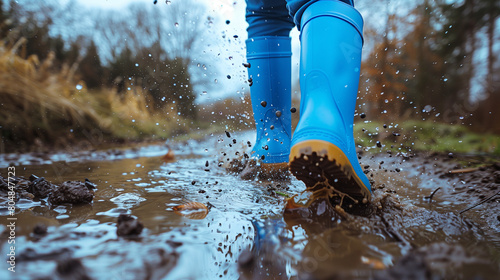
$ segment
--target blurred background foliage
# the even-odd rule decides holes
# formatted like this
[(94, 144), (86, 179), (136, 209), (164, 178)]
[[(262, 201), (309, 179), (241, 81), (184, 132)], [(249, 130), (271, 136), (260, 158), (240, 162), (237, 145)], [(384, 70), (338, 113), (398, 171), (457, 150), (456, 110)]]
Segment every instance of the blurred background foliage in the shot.
[[(75, 1), (29, 1), (21, 5), (14, 1), (0, 0), (0, 128), (3, 152), (13, 150), (37, 150), (51, 148), (77, 147), (81, 139), (103, 142), (117, 142), (156, 139), (161, 140), (198, 130), (252, 129), (251, 109), (247, 82), (242, 80), (245, 94), (229, 93), (198, 104), (195, 89), (209, 90), (214, 82), (204, 66), (213, 63), (202, 51), (214, 38), (206, 33), (213, 20), (199, 1), (167, 1), (170, 9), (161, 9), (156, 5), (132, 4), (122, 16), (114, 11), (97, 11), (89, 17), (92, 21), (89, 26), (77, 16)], [(407, 1), (357, 0), (357, 7), (364, 13), (376, 15), (365, 21), (365, 44), (355, 129), (359, 145), (376, 147), (376, 141), (404, 150), (419, 149), (445, 151), (498, 153), (500, 126), (500, 64), (497, 58), (500, 53), (499, 33), (500, 2), (493, 0), (434, 1), (428, 0)], [(61, 29), (61, 25), (72, 26), (88, 26), (86, 32), (73, 32)], [(298, 89), (294, 94), (294, 106), (299, 108), (300, 94)], [(400, 10), (395, 3), (406, 8)], [(296, 124), (298, 113), (293, 115)]]

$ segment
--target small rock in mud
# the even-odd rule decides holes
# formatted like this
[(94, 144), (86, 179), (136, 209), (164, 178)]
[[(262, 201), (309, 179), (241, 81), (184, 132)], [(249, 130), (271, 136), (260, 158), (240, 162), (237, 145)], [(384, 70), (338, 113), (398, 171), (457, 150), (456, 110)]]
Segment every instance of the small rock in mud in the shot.
[(53, 205), (60, 205), (65, 203), (76, 204), (87, 204), (92, 202), (94, 195), (94, 191), (89, 189), (86, 184), (78, 181), (66, 181), (54, 190), (49, 196), (49, 202)]
[(63, 259), (59, 261), (58, 261), (57, 265), (56, 270), (59, 276), (63, 279), (86, 280), (88, 280), (92, 279), (88, 276), (85, 268), (79, 259), (69, 258), (71, 259)]
[(30, 178), (31, 182), (28, 188), (28, 192), (34, 195), (35, 198), (44, 198), (48, 196), (55, 188), (55, 186), (49, 182), (43, 177), (39, 177), (32, 175)]
[(140, 235), (144, 227), (142, 223), (137, 219), (127, 214), (122, 214), (118, 217), (117, 226), (117, 230), (116, 232), (118, 236), (123, 236), (134, 237)]
[(45, 224), (39, 223), (40, 224), (36, 224), (33, 230), (33, 234), (38, 236), (42, 236), (47, 234), (47, 226)]

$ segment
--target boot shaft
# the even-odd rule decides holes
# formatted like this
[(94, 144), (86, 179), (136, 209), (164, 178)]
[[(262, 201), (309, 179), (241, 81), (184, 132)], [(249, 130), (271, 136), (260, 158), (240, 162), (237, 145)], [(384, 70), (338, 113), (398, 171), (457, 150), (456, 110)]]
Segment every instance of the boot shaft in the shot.
[(361, 51), (363, 43), (362, 32), (363, 21), (361, 15), (351, 6), (339, 1), (320, 1), (312, 4), (304, 11), (301, 21), (301, 49), (300, 72), (301, 98), (301, 119), (296, 130), (299, 134), (294, 136), (294, 143), (300, 140), (302, 131), (306, 132), (311, 129), (320, 130), (332, 135), (321, 138), (326, 141), (330, 141), (327, 137), (343, 138), (347, 135), (351, 135), (358, 89), (361, 60)]
[(248, 69), (249, 76), (252, 106), (257, 135), (253, 150), (255, 156), (260, 159), (265, 163), (287, 162), (291, 138), (291, 39), (288, 37), (261, 37), (251, 38), (246, 41), (247, 49), (247, 60), (250, 65)]

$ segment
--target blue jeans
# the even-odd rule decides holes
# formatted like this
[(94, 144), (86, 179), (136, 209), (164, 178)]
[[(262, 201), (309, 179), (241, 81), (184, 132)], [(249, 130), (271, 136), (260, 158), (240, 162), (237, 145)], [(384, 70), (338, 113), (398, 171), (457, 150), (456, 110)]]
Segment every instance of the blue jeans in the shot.
[[(248, 34), (248, 38), (264, 36), (289, 36), (289, 32), (295, 25), (300, 28), (300, 21), (303, 11), (310, 5), (318, 0), (246, 0), (246, 20), (249, 25), (247, 29)], [(354, 6), (353, 0), (338, 0)]]

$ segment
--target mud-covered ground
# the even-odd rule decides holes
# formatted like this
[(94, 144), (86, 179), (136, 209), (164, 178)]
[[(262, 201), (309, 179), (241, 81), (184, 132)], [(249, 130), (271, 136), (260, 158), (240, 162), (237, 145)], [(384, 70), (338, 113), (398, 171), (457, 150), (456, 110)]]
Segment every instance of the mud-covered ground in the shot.
[[(372, 182), (374, 191), (371, 205), (363, 209), (336, 211), (324, 200), (317, 200), (308, 208), (286, 208), (288, 198), (296, 194), (298, 203), (307, 201), (303, 183), (294, 179), (277, 181), (241, 180), (237, 174), (241, 169), (231, 164), (235, 158), (242, 158), (253, 138), (251, 133), (213, 135), (202, 141), (190, 141), (170, 144), (171, 151), (163, 145), (153, 145), (128, 149), (52, 154), (0, 154), (0, 174), (1, 256), (0, 279), (497, 279), (500, 272), (500, 160), (492, 157), (421, 153), (413, 154), (388, 152), (375, 146), (361, 155), (361, 163)], [(14, 185), (15, 199), (9, 202), (9, 181)], [(13, 253), (15, 262), (7, 262)]]

